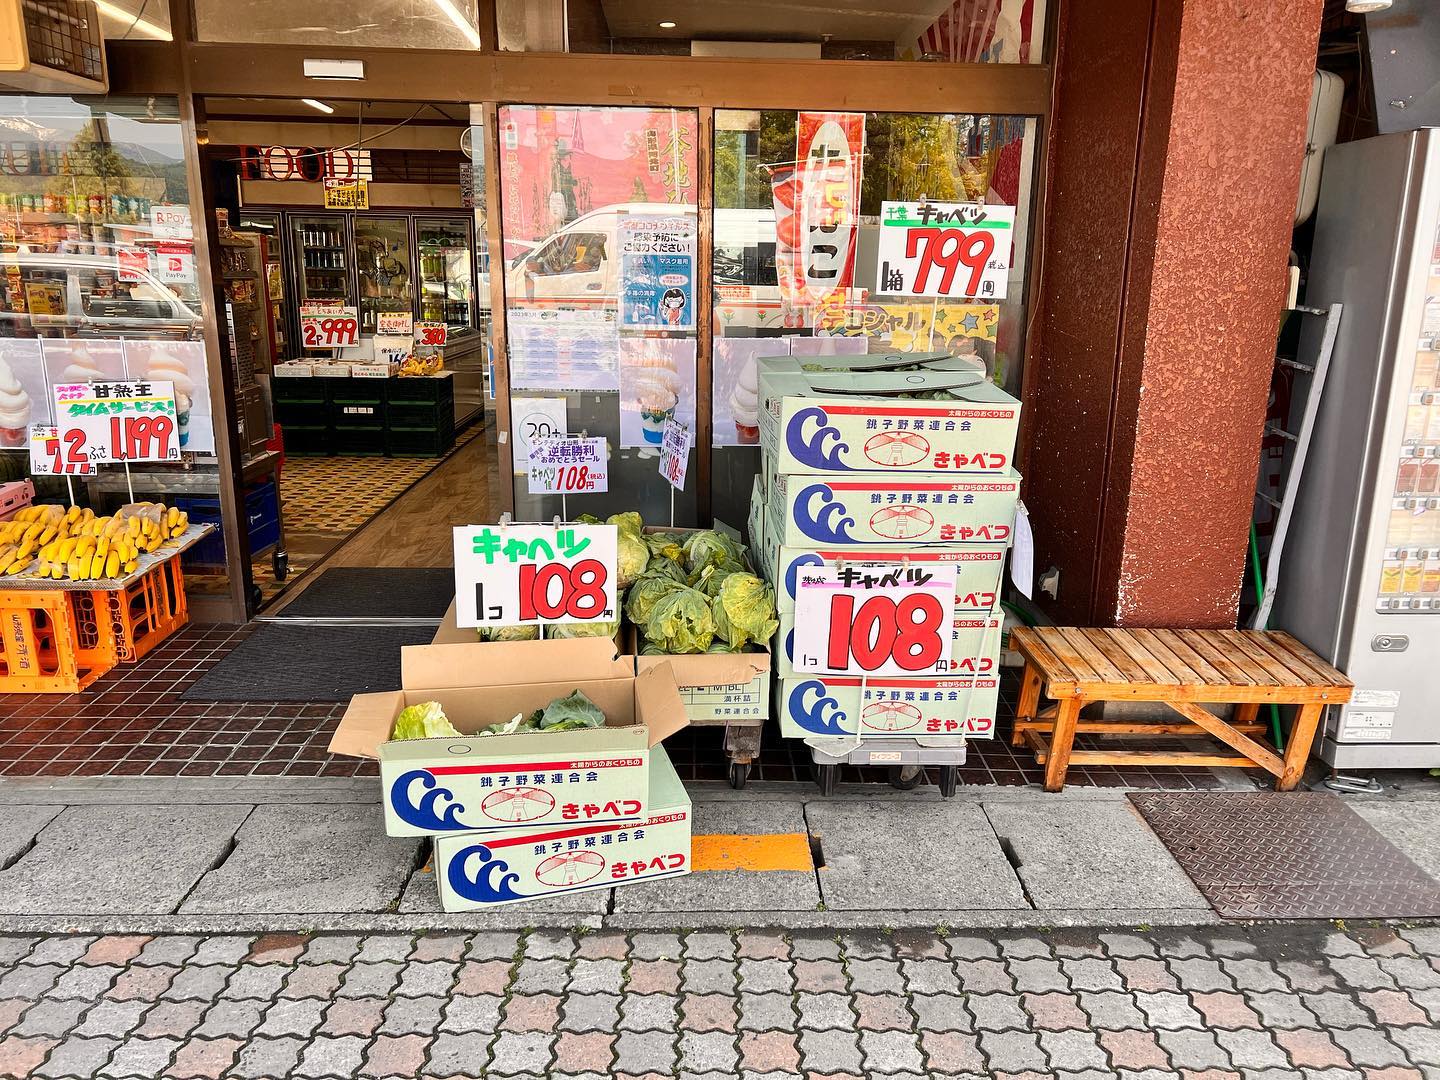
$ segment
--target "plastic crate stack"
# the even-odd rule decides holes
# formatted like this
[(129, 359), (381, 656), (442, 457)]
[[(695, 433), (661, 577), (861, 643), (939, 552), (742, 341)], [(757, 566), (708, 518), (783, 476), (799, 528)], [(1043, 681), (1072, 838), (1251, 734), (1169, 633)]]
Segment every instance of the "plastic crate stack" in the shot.
[[(782, 735), (806, 739), (821, 766), (838, 762), (946, 766), (941, 788), (951, 794), (967, 738), (993, 738), (998, 704), (998, 667), (1003, 618), (998, 600), (1005, 556), (1013, 535), (1020, 479), (1012, 464), (1021, 403), (991, 383), (974, 366), (941, 353), (889, 353), (884, 355), (763, 358), (759, 360), (761, 471), (753, 491), (749, 528), (761, 569), (776, 590), (780, 627), (775, 644), (776, 710)], [(797, 574), (802, 567), (843, 562), (922, 566), (951, 563), (958, 567), (950, 673), (862, 678), (797, 672), (793, 660)]]

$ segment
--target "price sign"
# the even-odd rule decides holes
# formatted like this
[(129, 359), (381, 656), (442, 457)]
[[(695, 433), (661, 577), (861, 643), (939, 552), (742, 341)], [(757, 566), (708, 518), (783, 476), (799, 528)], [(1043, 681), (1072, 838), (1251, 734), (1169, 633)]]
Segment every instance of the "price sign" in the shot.
[(179, 461), (181, 456), (172, 382), (139, 380), (128, 382), (102, 382), (54, 385), (53, 389), (56, 409), (57, 449), (65, 462), (74, 462), (83, 457), (93, 464), (138, 461)]
[(688, 427), (672, 417), (666, 420), (662, 433), (661, 451), (658, 471), (675, 489), (683, 491), (688, 464), (688, 459), (693, 437)]
[(420, 322), (415, 325), (415, 334), (417, 345), (429, 347), (442, 347), (446, 345), (448, 338), (448, 325), (440, 322)]
[(550, 438), (532, 442), (529, 449), (528, 489), (530, 494), (577, 494), (608, 491), (608, 468), (606, 439), (602, 437), (588, 438)]
[(325, 209), (330, 210), (369, 210), (368, 181), (363, 178), (346, 179), (326, 178), (323, 182)]
[(302, 307), (300, 319), (304, 349), (329, 349), (353, 347), (359, 344), (359, 326), (356, 309), (352, 307), (322, 307), (314, 310), (307, 305)]
[(618, 617), (617, 562), (617, 528), (610, 525), (488, 525), (456, 527), (453, 532), (456, 587), (457, 624), (462, 627), (613, 621)]
[(798, 574), (793, 653), (795, 669), (814, 673), (872, 676), (917, 676), (949, 673), (953, 646), (952, 625), (956, 583), (954, 564), (897, 567), (894, 563), (848, 563), (803, 568)]
[(975, 203), (885, 202), (882, 206), (880, 234), (877, 255), (877, 292), (933, 297), (1000, 299), (1006, 295), (1016, 208)]
[(378, 312), (376, 322), (376, 334), (387, 336), (395, 335), (410, 337), (413, 333), (413, 315), (409, 312)]
[(32, 475), (91, 475), (97, 471), (84, 450), (83, 433), (79, 433), (81, 437), (68, 443), (62, 443), (59, 436), (59, 430), (55, 425), (37, 424), (30, 427), (30, 462)]
[(150, 265), (148, 253), (143, 249), (121, 248), (116, 251), (118, 278), (121, 282), (138, 282), (143, 281)]

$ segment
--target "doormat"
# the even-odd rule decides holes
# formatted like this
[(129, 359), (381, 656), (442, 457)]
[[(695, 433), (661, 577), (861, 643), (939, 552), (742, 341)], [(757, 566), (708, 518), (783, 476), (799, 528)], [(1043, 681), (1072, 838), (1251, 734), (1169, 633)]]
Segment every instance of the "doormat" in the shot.
[(392, 622), (405, 619), (437, 625), (441, 620), (454, 596), (454, 571), (447, 567), (331, 567), (324, 570), (290, 602), (262, 621), (297, 619), (343, 619), (358, 623), (379, 621)]
[(182, 701), (346, 702), (357, 693), (400, 689), (400, 648), (405, 645), (428, 644), (435, 633), (431, 626), (318, 626), (301, 624), (269, 623), (260, 625), (250, 636), (181, 694)]
[(1220, 916), (1237, 919), (1387, 918), (1440, 916), (1440, 886), (1334, 794), (1301, 792), (1211, 793), (1146, 793), (1129, 794), (1129, 799)]

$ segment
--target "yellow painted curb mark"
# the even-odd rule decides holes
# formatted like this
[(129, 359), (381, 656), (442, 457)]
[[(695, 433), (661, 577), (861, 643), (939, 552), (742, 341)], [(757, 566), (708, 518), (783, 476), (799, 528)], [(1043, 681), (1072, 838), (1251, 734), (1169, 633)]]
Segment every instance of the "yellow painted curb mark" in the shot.
[(753, 871), (776, 871), (783, 870), (809, 872), (813, 870), (812, 856), (807, 835), (803, 833), (788, 834), (727, 834), (695, 835), (692, 840), (692, 871), (740, 870)]

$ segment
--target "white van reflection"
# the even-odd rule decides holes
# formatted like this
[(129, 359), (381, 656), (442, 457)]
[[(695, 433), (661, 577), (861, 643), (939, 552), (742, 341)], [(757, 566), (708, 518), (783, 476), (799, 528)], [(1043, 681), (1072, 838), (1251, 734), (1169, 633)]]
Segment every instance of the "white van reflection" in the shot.
[(113, 257), (60, 253), (0, 252), (0, 337), (77, 336), (111, 336), (127, 333), (196, 340), (204, 333), (200, 315), (147, 269), (126, 266), (123, 277)]

